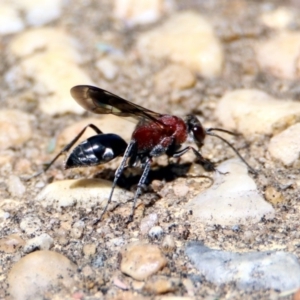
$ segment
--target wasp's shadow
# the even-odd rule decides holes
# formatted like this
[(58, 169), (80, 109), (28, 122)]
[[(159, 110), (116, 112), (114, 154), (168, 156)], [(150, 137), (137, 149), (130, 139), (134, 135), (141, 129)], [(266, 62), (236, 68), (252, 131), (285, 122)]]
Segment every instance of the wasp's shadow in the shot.
[[(162, 166), (156, 167), (151, 169), (145, 183), (146, 185), (150, 184), (153, 180), (157, 180), (166, 182), (170, 182), (180, 177), (192, 178), (196, 176), (188, 175), (190, 169), (193, 163), (176, 164), (178, 163), (170, 163), (166, 166)], [(142, 169), (137, 167), (131, 167), (133, 168), (128, 168), (123, 172), (118, 181), (117, 184), (119, 187), (130, 190), (130, 188), (138, 184), (142, 173)], [(95, 178), (104, 178), (108, 180), (113, 181), (115, 173), (115, 170), (110, 169), (106, 169), (101, 172), (95, 175)], [(203, 177), (212, 180), (212, 178), (204, 175), (198, 174), (200, 175), (196, 177)]]

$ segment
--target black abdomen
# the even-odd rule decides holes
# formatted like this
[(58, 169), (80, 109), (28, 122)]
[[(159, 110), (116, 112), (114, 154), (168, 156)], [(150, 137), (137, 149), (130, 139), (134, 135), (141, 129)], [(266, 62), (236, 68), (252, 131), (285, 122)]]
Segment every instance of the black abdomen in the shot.
[(66, 169), (77, 167), (84, 167), (102, 164), (107, 162), (119, 156), (124, 154), (127, 144), (121, 137), (115, 134), (100, 134), (91, 137), (78, 145), (73, 150), (67, 159), (65, 166)]

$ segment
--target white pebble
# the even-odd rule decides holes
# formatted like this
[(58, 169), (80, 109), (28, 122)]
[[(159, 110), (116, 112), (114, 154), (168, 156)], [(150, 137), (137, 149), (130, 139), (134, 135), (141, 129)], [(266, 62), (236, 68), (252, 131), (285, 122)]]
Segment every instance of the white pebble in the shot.
[(42, 224), (40, 219), (36, 216), (32, 215), (27, 215), (21, 220), (20, 224), (20, 228), (27, 234), (31, 234), (40, 230)]
[(10, 217), (10, 213), (8, 212), (3, 211), (5, 210), (0, 209), (0, 220), (6, 220)]
[(52, 247), (54, 242), (52, 237), (45, 233), (28, 240), (25, 245), (24, 247), (24, 251), (25, 253), (29, 253), (38, 249), (39, 250), (48, 250)]
[[(53, 182), (45, 187), (36, 198), (39, 203), (45, 207), (51, 206), (59, 210), (63, 207), (67, 207), (75, 205), (78, 207), (90, 210), (95, 207), (104, 208), (111, 190), (112, 183), (108, 181), (100, 179), (81, 179), (77, 180), (66, 180)], [(117, 205), (126, 202), (132, 197), (132, 193), (123, 190), (117, 187), (115, 189), (109, 209), (111, 209)]]
[(260, 194), (253, 179), (249, 176), (247, 168), (243, 162), (235, 159), (231, 159), (220, 164), (217, 169), (224, 174), (215, 173), (213, 185), (205, 191), (198, 195), (186, 205), (186, 209), (193, 212), (192, 219), (197, 222), (201, 222), (207, 225), (212, 225), (217, 224), (227, 226), (231, 226), (239, 224), (247, 224), (259, 222), (262, 217), (269, 219), (274, 217), (274, 209), (271, 204), (267, 203)]
[(10, 192), (11, 196), (15, 197), (19, 197), (23, 196), (26, 190), (26, 188), (18, 176), (14, 175), (10, 175), (9, 177), (8, 184), (8, 191)]
[(96, 62), (96, 66), (98, 69), (103, 75), (107, 80), (111, 80), (115, 79), (119, 70), (117, 66), (109, 59), (105, 58), (104, 58), (102, 59), (101, 59)]
[(155, 226), (151, 228), (148, 233), (149, 237), (150, 237), (154, 239), (158, 239), (163, 235), (164, 231), (163, 231), (162, 227), (158, 226)]
[(125, 241), (123, 237), (118, 237), (110, 239), (110, 243), (115, 246), (123, 246), (125, 243)]
[(85, 225), (84, 221), (78, 220), (80, 221), (75, 222), (72, 227), (71, 232), (72, 237), (76, 239), (82, 238), (81, 237), (83, 233), (84, 227), (85, 229)]

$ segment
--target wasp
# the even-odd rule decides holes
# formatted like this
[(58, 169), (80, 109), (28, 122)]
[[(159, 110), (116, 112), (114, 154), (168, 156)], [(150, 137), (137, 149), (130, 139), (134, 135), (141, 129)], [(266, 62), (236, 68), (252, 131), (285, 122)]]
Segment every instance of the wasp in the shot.
[[(216, 131), (223, 132), (233, 135), (237, 135), (235, 133), (221, 128), (204, 128), (201, 123), (195, 115), (187, 115), (184, 119), (174, 115), (157, 113), (126, 100), (112, 93), (97, 87), (86, 85), (78, 85), (71, 88), (71, 94), (78, 104), (86, 110), (96, 114), (111, 114), (122, 117), (130, 117), (137, 120), (137, 124), (128, 144), (118, 135), (111, 133), (104, 133), (98, 128), (92, 124), (87, 125), (70, 143), (66, 145), (46, 167), (43, 171), (37, 174), (38, 175), (48, 170), (60, 155), (69, 151), (83, 134), (88, 127), (94, 130), (96, 134), (79, 144), (72, 150), (65, 163), (65, 168), (82, 167), (92, 166), (106, 163), (119, 156), (123, 157), (120, 164), (115, 173), (111, 191), (106, 204), (100, 216), (95, 223), (99, 222), (105, 213), (111, 201), (117, 183), (125, 168), (140, 165), (143, 171), (134, 196), (131, 213), (128, 221), (132, 221), (137, 200), (141, 193), (151, 167), (152, 159), (165, 154), (169, 157), (179, 157), (183, 155), (188, 151), (192, 151), (196, 157), (196, 163), (201, 164), (206, 171), (216, 171), (214, 163), (203, 157), (200, 151), (205, 139), (207, 135), (217, 137), (227, 144), (247, 166), (251, 172), (256, 173), (230, 142), (214, 132)], [(194, 142), (197, 147), (189, 146), (182, 148), (182, 144), (187, 141), (188, 136), (192, 136)]]

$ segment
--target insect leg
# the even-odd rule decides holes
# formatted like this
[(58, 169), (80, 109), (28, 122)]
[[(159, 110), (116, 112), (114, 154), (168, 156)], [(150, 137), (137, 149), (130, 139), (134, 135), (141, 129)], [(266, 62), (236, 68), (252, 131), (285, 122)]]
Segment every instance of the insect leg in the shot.
[(132, 207), (131, 213), (128, 219), (128, 222), (131, 222), (133, 219), (134, 211), (136, 204), (138, 198), (141, 193), (141, 190), (143, 186), (144, 185), (150, 170), (152, 160), (148, 157), (145, 162), (144, 165), (144, 169), (141, 177), (138, 184), (135, 194)]
[(187, 151), (192, 150), (196, 156), (197, 158), (196, 164), (197, 163), (198, 163), (202, 165), (206, 171), (214, 171), (216, 170), (214, 164), (214, 163), (209, 160), (204, 158), (199, 151), (198, 151), (194, 148), (190, 146), (187, 147), (179, 151), (174, 153), (172, 156), (176, 158), (177, 157), (179, 157), (186, 153)]
[(94, 225), (98, 224), (101, 220), (103, 216), (107, 210), (109, 204), (110, 204), (113, 194), (115, 188), (118, 180), (122, 173), (125, 167), (127, 160), (131, 155), (132, 154), (132, 150), (134, 147), (136, 143), (135, 139), (134, 141), (133, 139), (128, 145), (125, 152), (122, 160), (120, 165), (116, 171), (111, 191), (106, 204), (99, 218), (94, 221), (93, 224)]
[(36, 177), (47, 171), (61, 155), (69, 151), (78, 140), (83, 134), (88, 127), (89, 127), (94, 130), (97, 134), (102, 134), (102, 132), (99, 128), (92, 124), (89, 124), (83, 128), (75, 138), (62, 149), (48, 164), (46, 164), (42, 171), (39, 172), (35, 174), (28, 178), (28, 180), (32, 178)]
[(218, 131), (227, 133), (233, 135), (237, 135), (239, 134), (230, 131), (219, 128), (210, 128), (206, 130), (206, 133), (211, 136), (217, 137), (218, 138), (228, 145), (236, 154), (245, 164), (248, 168), (249, 171), (254, 174), (257, 174), (257, 171), (250, 166), (247, 162), (241, 155), (239, 152), (232, 144), (222, 137), (212, 132), (213, 131)]

